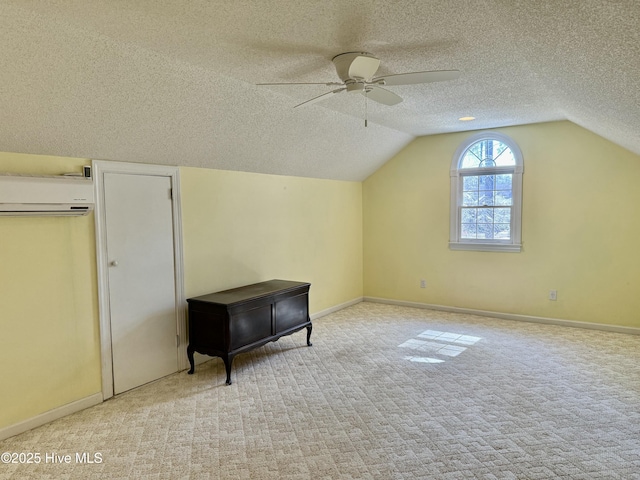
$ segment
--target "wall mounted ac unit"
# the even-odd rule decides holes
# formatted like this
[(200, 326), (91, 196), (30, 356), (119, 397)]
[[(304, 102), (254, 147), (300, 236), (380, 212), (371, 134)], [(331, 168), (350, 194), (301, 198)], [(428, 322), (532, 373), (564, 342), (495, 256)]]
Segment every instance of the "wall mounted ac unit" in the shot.
[(3, 174), (0, 177), (0, 216), (74, 216), (85, 215), (94, 209), (93, 181), (89, 178), (72, 176), (42, 176)]

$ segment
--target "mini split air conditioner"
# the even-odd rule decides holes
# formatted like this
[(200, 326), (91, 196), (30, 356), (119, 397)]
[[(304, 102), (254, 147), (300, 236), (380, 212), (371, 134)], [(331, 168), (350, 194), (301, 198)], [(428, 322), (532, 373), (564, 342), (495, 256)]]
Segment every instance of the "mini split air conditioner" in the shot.
[(0, 216), (74, 216), (85, 215), (94, 209), (94, 203), (93, 184), (92, 180), (84, 177), (66, 176), (39, 176), (2, 174), (0, 178)]

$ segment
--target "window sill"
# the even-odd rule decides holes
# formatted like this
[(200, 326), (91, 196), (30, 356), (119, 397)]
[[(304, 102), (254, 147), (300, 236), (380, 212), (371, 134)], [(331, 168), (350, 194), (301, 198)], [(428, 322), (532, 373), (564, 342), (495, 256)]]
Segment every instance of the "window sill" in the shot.
[(486, 243), (480, 243), (470, 242), (466, 243), (462, 242), (449, 242), (449, 249), (454, 250), (481, 251), (504, 252), (518, 253), (522, 251), (522, 244), (508, 244)]

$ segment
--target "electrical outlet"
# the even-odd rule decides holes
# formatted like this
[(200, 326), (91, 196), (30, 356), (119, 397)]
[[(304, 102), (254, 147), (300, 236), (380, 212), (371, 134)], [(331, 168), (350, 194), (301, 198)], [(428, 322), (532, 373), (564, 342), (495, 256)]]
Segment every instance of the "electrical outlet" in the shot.
[(425, 279), (421, 279), (420, 282), (420, 288), (426, 288), (426, 281)]
[(557, 299), (557, 290), (550, 290), (549, 293), (549, 300), (554, 301), (558, 300)]

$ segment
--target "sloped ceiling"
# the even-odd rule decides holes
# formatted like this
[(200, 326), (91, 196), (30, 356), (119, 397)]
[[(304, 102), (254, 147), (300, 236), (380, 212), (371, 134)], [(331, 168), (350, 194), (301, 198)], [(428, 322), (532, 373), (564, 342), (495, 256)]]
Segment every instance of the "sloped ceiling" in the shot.
[[(0, 0), (0, 150), (6, 151), (212, 168), (357, 181), (366, 178), (415, 136), (568, 119), (640, 155), (640, 3), (636, 0), (444, 0), (440, 1), (308, 0), (233, 1), (177, 0)], [(390, 88), (405, 100), (393, 107), (367, 102), (368, 127), (364, 127), (364, 96), (343, 94), (301, 109), (292, 106), (331, 89), (322, 85), (282, 86), (255, 86), (262, 82), (338, 82), (331, 58), (346, 51), (369, 51), (382, 60), (379, 73), (457, 69), (463, 74), (455, 81)], [(460, 122), (459, 116), (476, 116), (473, 122)]]

